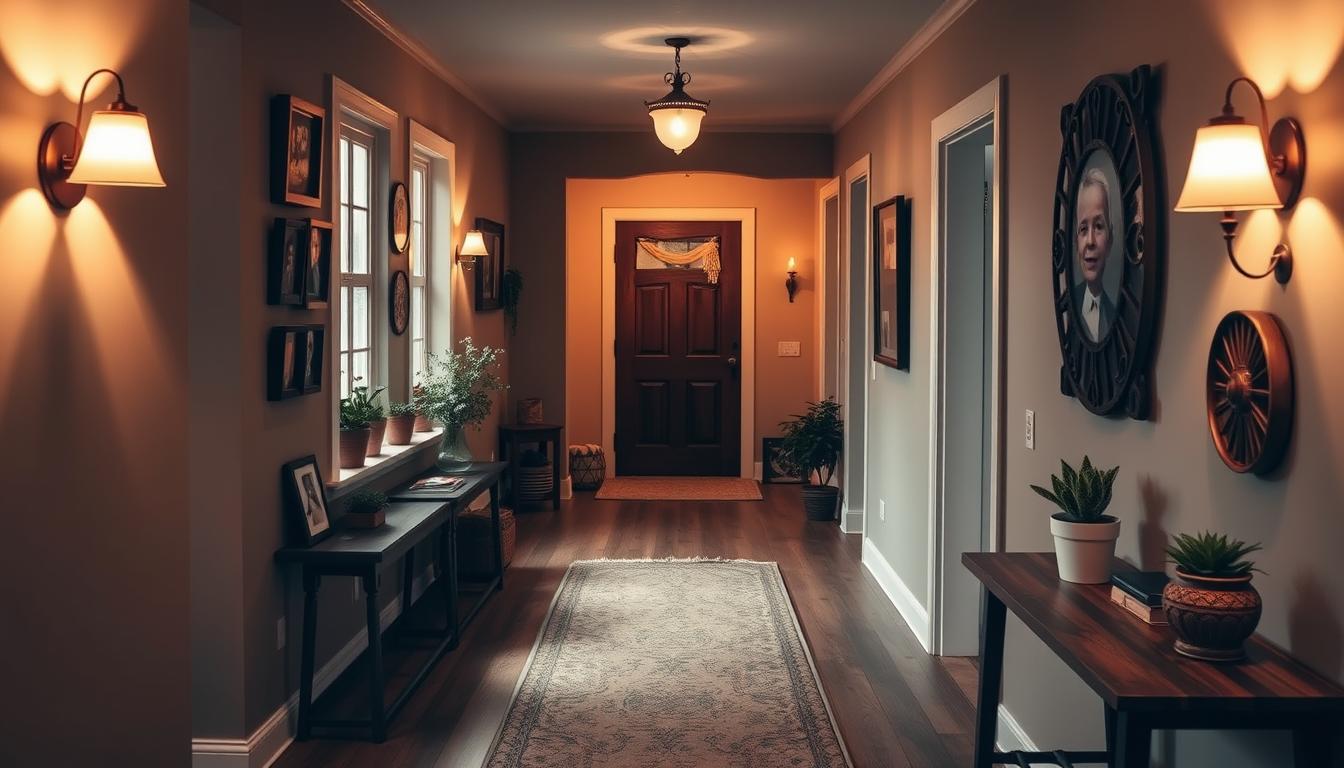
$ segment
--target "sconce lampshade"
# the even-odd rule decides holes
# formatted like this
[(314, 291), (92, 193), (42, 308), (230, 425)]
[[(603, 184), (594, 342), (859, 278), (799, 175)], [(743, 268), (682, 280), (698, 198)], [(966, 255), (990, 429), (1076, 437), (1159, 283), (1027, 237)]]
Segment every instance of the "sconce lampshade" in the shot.
[(1188, 174), (1175, 210), (1186, 212), (1211, 211), (1229, 211), (1282, 208), (1283, 204), (1271, 176), (1264, 139), (1260, 126), (1242, 122), (1211, 123), (1198, 130)]
[(705, 113), (705, 109), (670, 107), (651, 108), (650, 112), (657, 137), (663, 145), (679, 154), (697, 140)]
[(489, 256), (489, 252), (483, 239), (482, 233), (478, 230), (471, 230), (466, 233), (463, 244), (459, 252), (459, 260), (470, 263), (475, 261), (479, 257)]
[(68, 182), (74, 184), (144, 187), (164, 187), (165, 183), (157, 163), (146, 117), (142, 112), (131, 110), (99, 110), (93, 114), (75, 165)]

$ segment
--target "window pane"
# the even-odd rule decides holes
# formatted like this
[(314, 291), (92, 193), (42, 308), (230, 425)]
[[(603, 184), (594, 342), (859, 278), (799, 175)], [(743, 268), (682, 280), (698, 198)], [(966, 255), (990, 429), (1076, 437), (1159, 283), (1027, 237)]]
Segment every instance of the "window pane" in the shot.
[(422, 382), (424, 377), (425, 363), (425, 342), (422, 340), (414, 340), (412, 346), (412, 359), (413, 363), (412, 380), (413, 384), (418, 384)]
[(412, 199), (413, 203), (412, 210), (412, 215), (415, 220), (423, 221), (424, 215), (424, 174), (422, 169), (418, 167), (414, 169), (412, 179)]
[(345, 273), (349, 272), (349, 248), (350, 232), (348, 228), (348, 214), (349, 208), (345, 205), (340, 205), (340, 272)]
[(425, 291), (424, 287), (416, 286), (412, 288), (411, 304), (412, 324), (412, 332), (413, 338), (423, 338), (425, 335), (425, 311), (424, 295)]
[(349, 338), (350, 316), (351, 308), (350, 293), (351, 289), (348, 287), (341, 288), (340, 307), (340, 317), (342, 318), (341, 327), (340, 348), (342, 352), (348, 351), (350, 348)]
[(423, 276), (422, 260), (420, 254), (423, 253), (423, 226), (420, 221), (412, 221), (411, 228), (412, 244), (409, 255), (411, 270), (412, 275), (418, 277)]
[(353, 344), (351, 349), (363, 349), (369, 346), (368, 332), (369, 328), (369, 304), (368, 289), (364, 287), (353, 287), (353, 294), (351, 320), (351, 329)]
[(350, 156), (348, 139), (340, 138), (340, 202), (343, 204), (348, 203), (348, 180)]
[(369, 376), (369, 352), (356, 352), (352, 354), (353, 375), (351, 381), (356, 382), (355, 386), (368, 386), (371, 382)]
[(349, 378), (350, 362), (348, 353), (342, 353), (340, 356), (340, 378), (341, 394), (342, 398), (349, 396)]
[(367, 148), (357, 143), (352, 146), (352, 167), (353, 205), (367, 208), (369, 204), (369, 156)]
[(349, 272), (357, 274), (369, 274), (369, 214), (366, 210), (352, 209), (351, 234), (352, 246), (351, 263)]

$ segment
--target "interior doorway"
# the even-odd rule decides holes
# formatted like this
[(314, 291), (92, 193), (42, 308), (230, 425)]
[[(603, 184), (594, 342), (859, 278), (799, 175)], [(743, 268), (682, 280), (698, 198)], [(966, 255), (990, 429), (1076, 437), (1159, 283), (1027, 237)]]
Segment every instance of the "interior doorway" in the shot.
[(840, 347), (842, 342), (841, 315), (843, 288), (841, 281), (841, 219), (840, 178), (835, 178), (821, 188), (818, 201), (818, 264), (817, 319), (819, 359), (818, 387), (819, 399), (840, 399)]
[(839, 389), (844, 421), (842, 532), (860, 532), (864, 531), (864, 509), (867, 455), (866, 417), (869, 373), (871, 365), (869, 287), (869, 241), (871, 229), (870, 155), (865, 155), (847, 169), (844, 176), (843, 256), (841, 260), (842, 308), (843, 333), (839, 341)]
[(933, 180), (932, 327), (930, 571), (930, 636), (932, 653), (943, 655), (976, 655), (978, 647), (981, 593), (974, 578), (959, 564), (962, 552), (1000, 550), (1001, 527), (1003, 350), (1002, 323), (1004, 273), (1002, 267), (1001, 222), (1001, 189), (1002, 125), (1000, 115), (1002, 78), (991, 82), (932, 122)]
[(740, 474), (741, 350), (741, 222), (684, 221), (680, 222), (617, 222), (616, 227), (616, 437), (616, 475), (736, 475)]

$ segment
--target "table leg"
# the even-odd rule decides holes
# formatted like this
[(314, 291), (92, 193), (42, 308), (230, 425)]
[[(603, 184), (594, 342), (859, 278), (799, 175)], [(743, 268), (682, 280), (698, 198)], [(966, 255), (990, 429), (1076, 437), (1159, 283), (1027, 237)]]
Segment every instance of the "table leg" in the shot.
[(362, 578), (365, 595), (368, 638), (369, 680), (369, 713), (371, 738), (375, 742), (384, 742), (386, 735), (386, 723), (384, 707), (384, 674), (379, 610), (377, 605), (378, 577), (376, 572), (365, 574)]
[(504, 564), (502, 536), (502, 526), (497, 482), (489, 489), (491, 516), (491, 527), (495, 570), (495, 574), (498, 578), (497, 589), (502, 591), (503, 587), (505, 565)]
[(1116, 710), (1108, 705), (1104, 704), (1105, 716), (1105, 743), (1107, 755), (1112, 764), (1114, 764), (1116, 752), (1115, 742), (1116, 736)]
[(317, 596), (320, 583), (320, 576), (309, 572), (306, 566), (303, 570), (304, 606), (303, 629), (301, 656), (300, 687), (298, 709), (297, 738), (301, 742), (310, 738), (310, 727), (315, 656), (315, 639), (317, 603)]
[(447, 564), (445, 569), (447, 577), (446, 582), (447, 604), (447, 627), (452, 633), (452, 639), (448, 647), (451, 651), (459, 645), (461, 630), (461, 625), (459, 620), (458, 599), (459, 564), (457, 526), (457, 514), (455, 506), (450, 512), (447, 527)]
[(410, 548), (404, 559), (403, 566), (402, 593), (401, 613), (398, 622), (402, 629), (406, 627), (412, 604), (413, 596), (413, 587), (416, 561), (414, 548)]
[(1322, 719), (1308, 719), (1293, 730), (1294, 767), (1299, 768), (1315, 768), (1319, 766), (1327, 768), (1341, 768), (1344, 764), (1344, 752), (1334, 728)]
[(980, 643), (980, 667), (974, 759), (974, 768), (992, 768), (996, 746), (997, 717), (1001, 694), (1002, 672), (1006, 618), (1006, 606), (986, 588), (983, 593), (982, 624)]
[(518, 479), (520, 462), (518, 438), (516, 433), (510, 433), (509, 438), (510, 447), (508, 471), (508, 490), (509, 506), (517, 512), (518, 508)]
[(1149, 768), (1152, 733), (1152, 725), (1137, 713), (1118, 711), (1115, 716), (1114, 756), (1111, 764), (1112, 768)]
[(561, 441), (560, 435), (558, 431), (552, 443), (553, 447), (552, 457), (553, 475), (552, 504), (554, 510), (559, 510), (560, 506), (560, 479), (561, 475), (560, 471)]

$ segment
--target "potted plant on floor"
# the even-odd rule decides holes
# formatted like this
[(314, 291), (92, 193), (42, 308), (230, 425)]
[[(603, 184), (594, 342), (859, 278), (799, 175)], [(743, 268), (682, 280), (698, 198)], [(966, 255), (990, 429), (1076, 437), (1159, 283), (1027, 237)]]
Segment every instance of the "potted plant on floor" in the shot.
[(502, 351), (488, 346), (478, 348), (468, 336), (460, 342), (461, 351), (429, 356), (429, 375), (416, 402), (429, 419), (442, 425), (444, 432), (436, 465), (442, 471), (452, 473), (467, 471), (473, 462), (465, 437), (466, 427), (480, 424), (491, 412), (493, 392), (507, 389), (496, 371)]
[(1065, 461), (1061, 461), (1062, 477), (1051, 475), (1052, 490), (1031, 484), (1032, 490), (1062, 510), (1052, 515), (1050, 526), (1055, 543), (1059, 575), (1062, 581), (1083, 584), (1100, 584), (1109, 582), (1116, 543), (1121, 524), (1117, 518), (1104, 514), (1111, 500), (1113, 484), (1119, 468), (1102, 471), (1093, 466), (1089, 457), (1085, 456), (1080, 469), (1076, 471)]
[(346, 511), (344, 522), (347, 527), (360, 528), (375, 528), (381, 526), (385, 519), (385, 509), (390, 503), (387, 496), (379, 491), (371, 490), (362, 490), (355, 493), (346, 504)]
[(1244, 557), (1261, 549), (1260, 543), (1248, 544), (1209, 531), (1197, 535), (1181, 534), (1175, 536), (1166, 550), (1171, 562), (1176, 563), (1176, 579), (1167, 584), (1163, 592), (1163, 611), (1176, 636), (1175, 650), (1184, 655), (1208, 661), (1234, 661), (1245, 657), (1244, 643), (1254, 632), (1262, 615), (1262, 599), (1250, 582), (1257, 568)]
[(387, 442), (391, 445), (409, 445), (412, 440), (417, 412), (414, 403), (402, 402), (391, 402), (389, 405), (387, 423)]
[(366, 447), (366, 456), (376, 456), (381, 454), (387, 423), (381, 404), (376, 401), (385, 388), (378, 387), (370, 391), (369, 387), (364, 385), (353, 386), (350, 400), (352, 409), (363, 417), (369, 429), (369, 435)]
[(833, 398), (822, 401), (809, 403), (806, 413), (794, 416), (792, 420), (781, 422), (784, 436), (780, 449), (780, 461), (803, 478), (802, 492), (805, 512), (809, 520), (833, 520), (836, 516), (839, 489), (830, 484), (843, 451), (843, 421), (840, 416), (840, 406)]
[(341, 469), (356, 469), (364, 466), (371, 432), (369, 422), (367, 409), (359, 407), (351, 397), (341, 398), (339, 410), (339, 461)]

